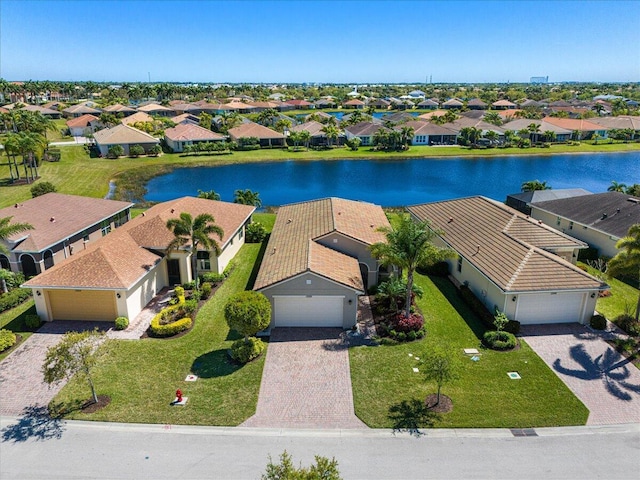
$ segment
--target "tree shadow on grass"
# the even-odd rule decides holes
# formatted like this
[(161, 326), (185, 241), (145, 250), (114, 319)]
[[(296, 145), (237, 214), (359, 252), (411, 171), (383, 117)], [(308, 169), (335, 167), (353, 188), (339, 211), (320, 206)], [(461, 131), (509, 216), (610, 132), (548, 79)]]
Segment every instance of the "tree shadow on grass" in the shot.
[(15, 443), (24, 442), (31, 439), (41, 441), (55, 439), (60, 439), (65, 429), (65, 423), (59, 416), (51, 417), (47, 407), (39, 405), (32, 405), (24, 408), (23, 413), (16, 424), (8, 426), (2, 429), (2, 442), (9, 442), (11, 441)]
[(245, 288), (247, 290), (253, 289), (264, 255), (265, 254), (269, 238), (268, 234), (264, 239), (250, 275)]
[(236, 363), (228, 356), (226, 348), (209, 352), (200, 356), (195, 359), (191, 367), (191, 372), (201, 378), (215, 378), (229, 375), (240, 369), (242, 365)]
[(473, 332), (480, 342), (481, 341), (485, 332), (487, 329), (482, 322), (466, 303), (462, 299), (458, 294), (456, 288), (448, 278), (433, 276), (428, 276), (441, 293), (467, 324)]
[(402, 432), (407, 432), (411, 435), (417, 437), (425, 434), (418, 429), (421, 427), (432, 427), (436, 420), (440, 420), (440, 415), (428, 408), (424, 401), (417, 399), (405, 400), (397, 404), (392, 405), (389, 409), (388, 418), (393, 422), (393, 433)]

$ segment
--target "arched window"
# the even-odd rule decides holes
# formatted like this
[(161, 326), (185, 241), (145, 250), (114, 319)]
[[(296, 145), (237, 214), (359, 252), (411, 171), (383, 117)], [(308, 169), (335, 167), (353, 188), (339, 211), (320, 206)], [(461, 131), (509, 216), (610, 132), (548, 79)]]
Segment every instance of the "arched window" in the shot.
[(43, 256), (45, 270), (50, 268), (54, 265), (53, 256), (52, 252), (50, 250), (46, 250)]
[(0, 268), (10, 270), (10, 264), (9, 260), (7, 256), (3, 254), (0, 254)]
[(367, 265), (363, 263), (359, 263), (360, 270), (364, 288), (365, 292), (367, 291), (369, 282), (368, 283), (369, 275), (369, 269)]
[(38, 273), (35, 260), (31, 255), (27, 254), (23, 254), (20, 258), (20, 262), (23, 274), (24, 274), (26, 278), (37, 275)]

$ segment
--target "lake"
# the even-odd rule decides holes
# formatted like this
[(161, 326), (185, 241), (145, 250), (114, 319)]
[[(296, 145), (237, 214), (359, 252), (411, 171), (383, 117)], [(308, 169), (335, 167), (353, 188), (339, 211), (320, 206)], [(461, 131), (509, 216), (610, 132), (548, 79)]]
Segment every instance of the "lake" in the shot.
[(606, 191), (612, 180), (627, 184), (640, 183), (640, 152), (608, 154), (576, 154), (537, 156), (516, 156), (472, 158), (467, 157), (388, 160), (373, 160), (289, 161), (242, 164), (213, 167), (179, 168), (168, 174), (154, 178), (148, 183), (146, 199), (152, 201), (164, 201), (185, 196), (196, 196), (198, 190), (216, 190), (224, 201), (232, 201), (236, 189), (250, 189), (259, 193), (264, 206), (273, 206), (331, 196), (373, 202), (383, 206), (400, 206), (477, 195), (483, 195), (503, 202), (508, 194), (519, 192), (521, 183), (531, 180), (546, 181), (553, 189), (570, 188), (583, 188), (595, 193)]

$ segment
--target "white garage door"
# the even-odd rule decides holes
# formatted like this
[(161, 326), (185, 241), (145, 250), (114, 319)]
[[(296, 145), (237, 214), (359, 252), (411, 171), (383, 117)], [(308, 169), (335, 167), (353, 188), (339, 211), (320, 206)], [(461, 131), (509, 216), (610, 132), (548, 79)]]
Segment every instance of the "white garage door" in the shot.
[(516, 315), (516, 319), (523, 324), (559, 323), (580, 322), (582, 313), (583, 301), (585, 293), (582, 292), (578, 293), (545, 293), (530, 295), (519, 295)]
[(302, 296), (279, 296), (274, 298), (274, 324), (278, 327), (343, 327), (343, 296), (314, 296), (310, 297)]

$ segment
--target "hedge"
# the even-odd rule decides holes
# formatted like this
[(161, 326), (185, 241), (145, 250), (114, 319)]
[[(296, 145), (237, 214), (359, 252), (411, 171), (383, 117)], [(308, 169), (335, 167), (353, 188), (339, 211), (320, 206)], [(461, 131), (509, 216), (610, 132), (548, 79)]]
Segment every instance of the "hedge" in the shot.
[(187, 317), (183, 318), (171, 323), (163, 325), (159, 324), (160, 313), (152, 320), (150, 327), (151, 330), (154, 335), (161, 337), (171, 336), (181, 332), (187, 330), (192, 326), (193, 322), (191, 318)]
[(19, 305), (28, 298), (32, 295), (32, 290), (23, 288), (17, 288), (5, 294), (0, 295), (0, 312), (3, 312)]
[(16, 343), (17, 339), (15, 333), (11, 331), (3, 328), (0, 332), (0, 353), (12, 347)]
[[(488, 329), (493, 330), (495, 329), (494, 323), (494, 314), (491, 313), (482, 302), (471, 290), (467, 285), (462, 285), (458, 291), (458, 293), (463, 300), (473, 311)], [(514, 334), (518, 334), (520, 331), (520, 322), (514, 320), (510, 320), (504, 328), (504, 331)]]

